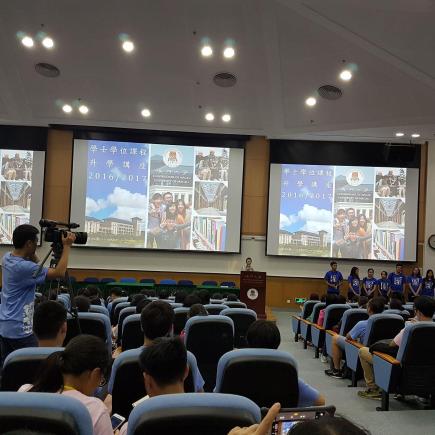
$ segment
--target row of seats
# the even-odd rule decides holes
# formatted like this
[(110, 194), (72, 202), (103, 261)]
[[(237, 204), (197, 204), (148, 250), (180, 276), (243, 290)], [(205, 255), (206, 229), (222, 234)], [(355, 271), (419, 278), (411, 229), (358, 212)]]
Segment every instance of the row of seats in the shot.
[[(342, 343), (345, 356), (346, 367), (351, 371), (352, 387), (357, 387), (357, 381), (362, 377), (362, 369), (359, 357), (359, 348), (368, 347), (382, 340), (393, 339), (405, 326), (405, 322), (414, 311), (413, 305), (406, 305), (407, 312), (386, 309), (383, 313), (369, 316), (366, 309), (353, 308), (349, 305), (333, 304), (325, 308), (325, 303), (317, 301), (307, 301), (304, 305), (301, 316), (292, 316), (292, 325), (295, 341), (302, 337), (305, 350), (309, 341), (313, 345), (315, 352), (315, 357), (319, 358), (319, 349), (325, 347), (327, 355), (332, 359), (332, 347), (333, 337), (338, 335), (344, 338), (337, 343)], [(408, 325), (405, 331), (404, 336), (396, 358), (379, 352), (374, 352), (373, 363), (376, 383), (382, 390), (382, 405), (378, 410), (389, 410), (389, 393), (435, 395), (435, 324), (424, 322)], [(366, 334), (362, 343), (352, 340), (345, 339), (347, 333), (360, 321), (368, 319)], [(316, 324), (321, 309), (325, 309), (323, 327)], [(341, 319), (341, 326), (338, 334), (331, 330)], [(313, 322), (306, 319), (312, 314)]]
[[(158, 434), (162, 435), (176, 433), (180, 435), (219, 434), (227, 433), (236, 426), (250, 426), (261, 421), (261, 411), (257, 405), (247, 398), (229, 394), (221, 394), (205, 393), (200, 395), (187, 393), (181, 394), (159, 396), (141, 403), (134, 409), (129, 417), (128, 435)], [(88, 435), (93, 433), (93, 427), (90, 415), (86, 407), (80, 402), (72, 398), (52, 393), (8, 393), (2, 392), (0, 396), (0, 425), (2, 433), (9, 432), (19, 433), (23, 428), (34, 433), (61, 433), (67, 435)]]
[[(105, 284), (114, 282), (127, 283), (137, 283), (137, 282), (145, 284), (156, 284), (155, 280), (151, 278), (145, 278), (138, 280), (133, 277), (123, 277), (118, 280), (114, 278), (108, 277), (102, 278), (100, 279), (96, 277), (87, 277), (83, 279), (83, 282), (90, 284), (99, 284), (97, 283)], [(167, 285), (192, 286), (194, 285), (193, 281), (189, 280), (182, 279), (177, 281), (172, 279), (162, 279), (158, 284)], [(203, 281), (201, 285), (206, 286), (213, 286), (215, 287), (219, 285), (217, 281), (213, 280), (207, 280)], [(236, 287), (236, 283), (232, 281), (225, 281), (220, 283), (220, 287)], [(71, 281), (76, 281), (76, 278), (70, 277)]]

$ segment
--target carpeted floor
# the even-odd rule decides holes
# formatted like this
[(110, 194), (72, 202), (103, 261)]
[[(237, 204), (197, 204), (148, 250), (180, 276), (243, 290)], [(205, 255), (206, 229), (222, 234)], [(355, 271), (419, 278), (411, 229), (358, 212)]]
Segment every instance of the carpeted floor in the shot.
[(338, 413), (348, 418), (367, 429), (374, 435), (396, 435), (416, 433), (420, 435), (435, 435), (435, 410), (423, 410), (417, 403), (403, 403), (395, 400), (390, 395), (390, 412), (377, 412), (375, 407), (380, 406), (380, 401), (376, 401), (359, 398), (356, 393), (364, 387), (364, 381), (360, 383), (361, 387), (355, 388), (349, 388), (350, 380), (339, 380), (327, 377), (324, 373), (325, 369), (329, 368), (329, 364), (323, 364), (319, 359), (314, 359), (314, 351), (311, 347), (304, 351), (302, 342), (295, 343), (292, 331), (289, 311), (273, 310), (274, 314), (277, 318), (277, 324), (280, 330), (282, 340), (280, 349), (290, 352), (297, 361), (299, 374), (303, 379), (321, 392), (326, 398), (328, 405), (335, 405)]

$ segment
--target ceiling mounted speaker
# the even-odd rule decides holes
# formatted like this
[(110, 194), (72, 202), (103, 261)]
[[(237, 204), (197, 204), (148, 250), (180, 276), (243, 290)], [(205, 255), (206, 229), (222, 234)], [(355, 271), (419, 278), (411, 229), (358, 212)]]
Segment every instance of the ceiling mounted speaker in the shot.
[(318, 92), (319, 96), (325, 99), (330, 100), (336, 100), (342, 97), (343, 93), (341, 89), (335, 86), (331, 85), (325, 85), (318, 88)]
[(45, 63), (38, 63), (35, 65), (35, 69), (37, 73), (45, 77), (52, 78), (58, 77), (60, 74), (60, 70), (55, 66), (51, 64)]
[(234, 86), (237, 82), (237, 80), (236, 76), (230, 73), (226, 72), (222, 72), (217, 74), (213, 77), (213, 81), (217, 86), (222, 87), (230, 87)]

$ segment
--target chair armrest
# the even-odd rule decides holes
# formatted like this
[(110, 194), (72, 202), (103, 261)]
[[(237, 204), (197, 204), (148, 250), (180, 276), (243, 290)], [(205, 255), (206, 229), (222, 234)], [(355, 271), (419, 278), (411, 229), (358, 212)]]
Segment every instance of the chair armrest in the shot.
[(312, 326), (313, 327), (319, 330), (324, 330), (324, 327), (323, 326), (319, 326), (319, 325), (313, 323)]
[(337, 333), (331, 330), (326, 330), (326, 333), (332, 336), (337, 335), (338, 335)]
[(348, 343), (358, 348), (359, 349), (363, 347), (364, 347), (364, 345), (357, 341), (350, 339), (346, 339), (346, 343)]
[(300, 316), (295, 315), (291, 315), (291, 317), (297, 320), (302, 320), (302, 317)]
[(303, 318), (299, 319), (302, 320), (300, 321), (308, 325), (312, 324), (313, 323), (306, 319), (301, 319)]
[(374, 354), (383, 360), (393, 365), (400, 365), (400, 361), (399, 361), (395, 358), (387, 354), (375, 351)]

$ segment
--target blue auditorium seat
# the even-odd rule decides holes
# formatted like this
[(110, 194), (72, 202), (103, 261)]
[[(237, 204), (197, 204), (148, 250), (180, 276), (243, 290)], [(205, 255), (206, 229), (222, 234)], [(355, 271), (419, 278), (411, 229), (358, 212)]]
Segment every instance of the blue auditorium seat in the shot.
[(41, 363), (53, 352), (61, 351), (65, 348), (59, 347), (30, 347), (15, 350), (7, 356), (4, 362), (1, 383), (1, 391), (17, 391), (22, 385), (34, 383), (35, 377)]
[(398, 393), (404, 395), (415, 395), (423, 397), (431, 396), (433, 403), (435, 392), (435, 324), (427, 322), (419, 322), (412, 324), (407, 324), (403, 336), (401, 344), (396, 358), (375, 351), (373, 358), (373, 365), (375, 378), (375, 382), (382, 390), (382, 407), (378, 410), (387, 411), (389, 408), (389, 393)]
[(99, 279), (96, 277), (88, 277), (84, 278), (83, 282), (91, 284), (95, 284), (99, 283)]
[(211, 280), (205, 280), (207, 281), (203, 281), (202, 284), (204, 286), (215, 286), (215, 288), (218, 284), (217, 281)]
[(179, 280), (178, 283), (179, 286), (192, 286), (194, 285), (193, 281), (189, 280)]
[(223, 287), (236, 287), (236, 283), (232, 281), (223, 281), (225, 282), (221, 282), (220, 286)]
[(315, 305), (315, 304), (319, 302), (318, 300), (308, 300), (304, 303), (302, 313), (300, 316), (296, 315), (292, 315), (291, 318), (293, 333), (295, 334), (294, 338), (297, 343), (299, 338), (300, 332), (300, 325), (301, 319), (305, 319), (310, 316)]
[(212, 391), (215, 384), (217, 364), (221, 356), (227, 352), (233, 350), (234, 336), (234, 323), (229, 317), (217, 315), (210, 315), (208, 316), (196, 316), (188, 319), (185, 328), (185, 338), (186, 348), (196, 356), (198, 363), (199, 369), (205, 381), (205, 391)]
[(109, 277), (105, 277), (100, 280), (100, 283), (105, 284), (113, 282), (116, 282), (116, 279), (114, 278)]
[(93, 433), (93, 427), (91, 418), (88, 410), (82, 403), (75, 399), (55, 393), (28, 393), (2, 392), (0, 395), (0, 427), (2, 433), (15, 431), (17, 434), (26, 429), (38, 433), (62, 434), (69, 435), (89, 435)]
[(125, 301), (117, 304), (116, 305), (114, 308), (112, 306), (112, 314), (113, 312), (112, 319), (112, 325), (116, 325), (118, 324), (120, 312), (124, 309), (131, 306), (129, 301)]
[[(326, 330), (325, 341), (326, 349), (328, 354), (332, 359), (332, 342), (333, 336), (338, 335), (342, 336), (344, 341), (344, 338), (351, 329), (360, 321), (368, 319), (368, 313), (366, 309), (353, 309), (353, 308), (344, 312), (341, 325), (340, 330), (338, 334), (330, 330)], [(344, 344), (342, 349), (344, 352)]]
[(358, 373), (361, 369), (359, 357), (359, 349), (364, 346), (368, 347), (372, 344), (383, 339), (392, 339), (404, 326), (404, 320), (400, 315), (394, 314), (383, 314), (376, 314), (369, 317), (365, 337), (363, 343), (359, 343), (352, 340), (346, 340), (345, 346), (346, 362), (347, 366), (352, 372), (352, 386), (356, 387), (358, 377)]
[(219, 315), (223, 310), (228, 309), (228, 306), (223, 304), (211, 304), (213, 303), (209, 304), (204, 305), (204, 306), (209, 314), (212, 315)]
[(136, 278), (132, 277), (124, 277), (120, 278), (119, 282), (122, 283), (135, 283), (137, 282)]
[(140, 314), (131, 314), (124, 319), (122, 327), (122, 331), (118, 331), (118, 334), (121, 334), (121, 343), (123, 351), (137, 348), (143, 345), (144, 341), (144, 337), (143, 332), (141, 327)]
[[(319, 358), (319, 349), (324, 347), (325, 343), (325, 331), (330, 329), (337, 324), (341, 320), (344, 313), (351, 308), (347, 305), (341, 304), (331, 304), (325, 308), (325, 312), (323, 326), (320, 326), (314, 323), (311, 327), (311, 331), (312, 343), (315, 349), (315, 358)], [(322, 353), (326, 355), (326, 351)]]
[(174, 335), (179, 335), (182, 331), (184, 328), (187, 321), (187, 317), (190, 310), (190, 308), (186, 307), (180, 307), (174, 309)]
[(234, 347), (238, 348), (242, 348), (247, 346), (246, 336), (248, 329), (252, 323), (257, 320), (257, 316), (256, 312), (250, 309), (244, 308), (227, 308), (221, 311), (220, 315), (226, 316), (232, 319), (234, 324)]
[(162, 280), (161, 280), (159, 284), (166, 285), (175, 285), (173, 286), (177, 285), (177, 281), (172, 279), (164, 279)]
[(163, 435), (175, 434), (180, 435), (215, 435), (226, 434), (233, 428), (237, 426), (243, 427), (252, 425), (260, 422), (261, 416), (259, 407), (247, 398), (233, 395), (207, 393), (201, 394), (190, 393), (184, 394), (165, 395), (154, 397), (139, 404), (132, 412), (129, 419), (128, 435), (158, 434)]
[(299, 397), (298, 374), (296, 361), (289, 353), (273, 349), (239, 349), (227, 353), (220, 358), (218, 365), (215, 392), (222, 393), (236, 394), (250, 399), (260, 407), (271, 407), (274, 403), (279, 402), (283, 408), (297, 407)]
[[(108, 386), (108, 391), (112, 396), (112, 412), (128, 417), (132, 409), (132, 404), (143, 397), (147, 394), (144, 383), (143, 373), (139, 363), (139, 357), (143, 349), (143, 346), (137, 348), (128, 350), (122, 353), (116, 358), (112, 368), (112, 372)], [(201, 380), (196, 377), (198, 372), (196, 358), (191, 352), (187, 352), (187, 361), (189, 368), (189, 373), (184, 383), (185, 392), (195, 392), (195, 385), (201, 384)]]
[(247, 308), (247, 306), (245, 303), (238, 301), (224, 301), (223, 304), (230, 308)]
[(109, 319), (109, 312), (106, 307), (105, 307), (101, 305), (90, 305), (89, 313), (90, 312), (105, 314)]
[(156, 283), (155, 279), (151, 278), (143, 278), (142, 280), (141, 278), (139, 282), (141, 283), (148, 284), (146, 283), (150, 284), (154, 284)]
[(311, 339), (311, 328), (312, 324), (316, 324), (320, 313), (320, 310), (325, 308), (326, 304), (322, 302), (317, 302), (314, 306), (312, 311), (313, 317), (313, 322), (311, 322), (306, 319), (301, 319), (300, 324), (300, 329), (301, 333), (300, 334), (304, 341), (304, 349), (307, 349), (307, 343), (312, 340)]

